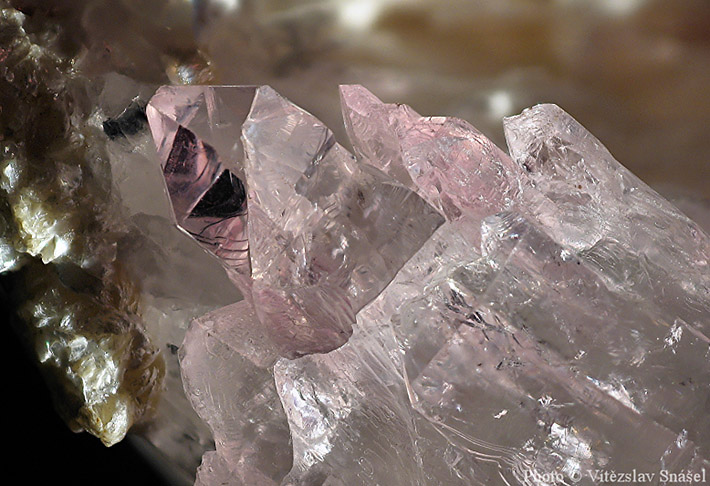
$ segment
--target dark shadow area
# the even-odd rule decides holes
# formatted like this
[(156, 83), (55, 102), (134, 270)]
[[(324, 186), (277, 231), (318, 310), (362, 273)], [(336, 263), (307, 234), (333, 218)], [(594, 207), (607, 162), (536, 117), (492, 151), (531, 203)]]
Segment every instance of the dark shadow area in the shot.
[(4, 317), (0, 338), (5, 347), (0, 356), (4, 379), (3, 399), (5, 412), (5, 439), (9, 451), (4, 458), (9, 467), (14, 468), (16, 484), (34, 485), (51, 484), (65, 484), (75, 486), (149, 485), (160, 486), (168, 485), (130, 443), (125, 441), (110, 448), (104, 447), (97, 438), (85, 433), (75, 434), (67, 427), (54, 410), (50, 393), (37, 367), (9, 322), (12, 312), (4, 301), (0, 303)]

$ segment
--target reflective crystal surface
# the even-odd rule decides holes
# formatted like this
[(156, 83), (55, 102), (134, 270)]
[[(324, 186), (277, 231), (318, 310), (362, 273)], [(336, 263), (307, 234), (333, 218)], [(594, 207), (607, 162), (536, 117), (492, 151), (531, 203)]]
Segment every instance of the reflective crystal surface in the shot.
[(250, 115), (244, 126), (244, 140), (251, 220), (249, 225), (254, 303), (260, 319), (267, 324), (273, 339), (283, 348), (297, 354), (328, 351), (344, 343), (351, 334), (356, 312), (376, 296), (406, 261), (442, 222), (441, 216), (420, 197), (373, 167), (357, 161), (335, 141), (331, 132), (314, 117), (287, 101), (268, 87), (258, 89)]
[[(190, 483), (204, 453), (198, 484), (539, 484), (603, 481), (587, 472), (617, 470), (656, 473), (664, 471), (705, 471), (707, 390), (708, 238), (694, 224), (614, 161), (598, 140), (557, 107), (541, 105), (505, 122), (511, 158), (488, 140), (505, 143), (501, 120), (542, 99), (557, 103), (589, 127), (619, 159), (708, 231), (708, 151), (709, 3), (695, 0), (541, 2), (537, 1), (243, 0), (156, 1), (152, 0), (0, 0), (0, 274), (17, 316), (19, 334), (46, 377), (60, 414), (72, 429), (89, 431), (110, 446), (131, 432), (166, 460), (173, 485)], [(35, 413), (31, 389), (9, 394), (14, 430), (38, 458), (55, 437)], [(76, 468), (24, 469), (26, 483), (56, 482)], [(267, 87), (156, 86), (203, 84), (270, 84), (319, 118), (292, 105)], [(383, 103), (359, 85), (341, 88), (345, 125), (339, 116), (339, 83), (363, 83), (384, 99), (410, 103), (417, 108)], [(106, 464), (95, 481), (121, 481), (116, 468)], [(48, 458), (69, 464), (70, 448)], [(449, 113), (460, 118), (422, 117), (417, 113)], [(10, 356), (12, 378), (26, 384)]]
[(451, 219), (456, 219), (463, 214), (479, 218), (506, 207), (516, 195), (519, 182), (515, 176), (518, 171), (508, 156), (470, 124), (462, 120), (446, 117), (422, 117), (405, 105), (385, 104), (361, 86), (341, 86), (340, 91), (346, 128), (357, 153), (373, 162), (404, 183), (411, 182), (427, 201)]
[(176, 223), (222, 263), (245, 299), (192, 321), (179, 355), (183, 381), (189, 401), (214, 434), (216, 451), (204, 455), (197, 484), (548, 484), (567, 481), (595, 484), (595, 470), (701, 472), (709, 466), (704, 428), (710, 374), (707, 367), (710, 239), (698, 226), (620, 165), (594, 137), (556, 105), (539, 105), (505, 121), (510, 157), (463, 119), (421, 116), (405, 105), (385, 104), (361, 86), (342, 86), (341, 99), (345, 127), (358, 158), (351, 156), (321, 122), (268, 87), (162, 87), (148, 104), (147, 115)]
[(217, 453), (208, 452), (198, 472), (197, 484), (217, 484), (215, 475), (224, 474), (231, 478), (229, 484), (276, 484), (291, 468), (290, 433), (269, 368), (277, 357), (264, 338), (253, 310), (245, 299), (235, 304), (203, 316), (192, 322), (180, 353), (183, 381), (188, 398), (194, 408), (212, 430)]
[[(243, 160), (239, 139), (241, 123), (249, 108), (254, 89), (248, 88), (162, 87), (151, 99), (146, 109), (149, 125), (155, 141), (168, 192), (177, 224), (211, 252), (220, 258), (231, 268), (248, 272), (248, 254), (246, 193), (241, 170)], [(226, 160), (219, 159), (218, 150)]]
[[(343, 344), (351, 334), (356, 312), (374, 298), (442, 221), (441, 216), (420, 197), (370, 165), (360, 164), (334, 140), (331, 132), (314, 117), (283, 98), (270, 88), (216, 87), (162, 87), (148, 103), (147, 114), (177, 224), (237, 274), (233, 277), (276, 346), (287, 356), (329, 351)], [(219, 155), (215, 147), (221, 147), (226, 156)]]
[[(699, 473), (710, 467), (705, 429), (710, 373), (707, 364), (710, 299), (709, 271), (710, 238), (694, 223), (615, 161), (601, 143), (556, 105), (539, 105), (504, 121), (511, 158), (469, 124), (456, 118), (422, 117), (406, 106), (385, 104), (359, 85), (340, 88), (344, 119), (357, 159), (346, 152), (323, 124), (267, 87), (257, 88), (242, 127), (243, 165), (234, 169), (246, 184), (250, 273), (232, 276), (246, 299), (193, 321), (181, 349), (182, 374), (189, 400), (213, 431), (217, 450), (204, 456), (197, 484), (402, 484), (597, 484), (599, 471)], [(175, 190), (173, 210), (202, 184), (199, 177)], [(194, 168), (211, 166), (202, 141), (187, 160)], [(173, 182), (163, 166), (169, 194)]]
[[(148, 103), (147, 115), (176, 223), (225, 265), (245, 299), (193, 321), (180, 354), (182, 374), (188, 399), (213, 432), (217, 451), (204, 457), (197, 481), (208, 483), (223, 474), (232, 474), (246, 484), (282, 480), (291, 465), (286, 417), (278, 402), (271, 369), (278, 355), (294, 358), (306, 354), (328, 352), (342, 345), (350, 337), (357, 312), (374, 299), (445, 219), (419, 195), (371, 164), (356, 159), (336, 143), (330, 130), (314, 117), (266, 87), (250, 89), (251, 105), (245, 116), (245, 105), (213, 103), (217, 97), (233, 99), (251, 88), (229, 87), (164, 87)], [(243, 242), (244, 258), (237, 263), (224, 243)], [(226, 133), (241, 133), (240, 143), (226, 144)], [(236, 119), (217, 123), (231, 108)], [(214, 148), (221, 144), (230, 157), (225, 158)], [(213, 397), (213, 390), (230, 390)], [(243, 146), (243, 157), (234, 152)]]

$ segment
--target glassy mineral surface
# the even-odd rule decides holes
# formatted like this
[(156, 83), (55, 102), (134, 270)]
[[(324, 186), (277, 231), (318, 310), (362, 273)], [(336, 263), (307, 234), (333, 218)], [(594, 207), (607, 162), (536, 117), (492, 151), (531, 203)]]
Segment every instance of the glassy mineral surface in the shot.
[[(351, 333), (356, 313), (382, 290), (396, 272), (444, 219), (415, 193), (370, 165), (360, 164), (334, 140), (332, 133), (311, 115), (287, 101), (270, 88), (210, 87), (162, 87), (148, 103), (147, 114), (177, 224), (233, 270), (234, 280), (274, 343), (286, 357), (331, 350), (343, 344)], [(215, 147), (221, 147), (229, 162), (222, 162)]]
[[(59, 410), (74, 430), (86, 430), (113, 445), (131, 428), (154, 445), (189, 479), (207, 449), (200, 481), (450, 484), (470, 469), (478, 482), (519, 481), (508, 455), (485, 444), (519, 446), (520, 440), (501, 425), (532, 435), (529, 423), (502, 405), (489, 422), (467, 415), (494, 401), (484, 385), (424, 366), (421, 344), (443, 332), (440, 325), (416, 338), (411, 327), (445, 314), (460, 335), (473, 336), (455, 320), (477, 324), (512, 364), (533, 362), (542, 370), (570, 369), (553, 383), (587, 376), (593, 385), (548, 395), (565, 398), (534, 414), (551, 431), (523, 456), (563, 458), (568, 472), (592, 459), (570, 459), (565, 437), (598, 438), (589, 447), (591, 457), (615, 454), (620, 433), (596, 426), (580, 396), (599, 388), (648, 419), (634, 423), (604, 399), (600, 409), (622, 432), (631, 422), (651, 431), (649, 451), (678, 431), (678, 464), (704, 447), (702, 359), (707, 311), (705, 244), (671, 207), (620, 167), (578, 125), (552, 107), (540, 107), (507, 124), (512, 159), (464, 121), (423, 117), (404, 105), (386, 105), (357, 85), (342, 90), (346, 125), (339, 120), (336, 84), (359, 82), (392, 100), (410, 102), (421, 112), (458, 114), (499, 143), (504, 142), (500, 118), (546, 98), (577, 115), (629, 166), (707, 229), (708, 204), (690, 193), (707, 194), (708, 100), (707, 5), (698, 1), (534, 2), (279, 0), (210, 1), (0, 0), (0, 271), (23, 322), (17, 327), (51, 383)], [(235, 376), (257, 378), (242, 388), (256, 398), (219, 418), (184, 394), (179, 359), (211, 370), (211, 355), (192, 354), (202, 343), (245, 364)], [(256, 88), (156, 87), (168, 83), (269, 83), (319, 116), (335, 132), (269, 90)], [(210, 372), (191, 381), (192, 390), (209, 390), (230, 375)], [(499, 388), (501, 373), (516, 381), (530, 367), (502, 367), (487, 378)], [(438, 362), (471, 366), (468, 352), (443, 351)], [(512, 342), (491, 332), (493, 313), (515, 334)], [(543, 361), (519, 350), (516, 340), (548, 350)], [(178, 353), (190, 321), (201, 316), (193, 330), (195, 346)], [(541, 256), (561, 254), (560, 274)], [(400, 204), (403, 216), (390, 221), (386, 208)], [(517, 300), (506, 293), (508, 279), (517, 279)], [(561, 264), (579, 258), (578, 272)], [(583, 410), (556, 414), (569, 403)], [(425, 215), (419, 226), (408, 226), (420, 211)], [(356, 163), (334, 139), (357, 155)], [(215, 396), (215, 408), (230, 406)], [(532, 397), (530, 384), (518, 388)]]
[[(186, 108), (203, 113), (194, 120), (221, 118), (240, 142), (232, 141), (230, 175), (242, 183), (247, 198), (238, 205), (246, 222), (223, 235), (248, 242), (245, 263), (235, 266), (225, 255), (185, 230), (221, 261), (245, 299), (192, 321), (179, 355), (187, 398), (213, 432), (217, 451), (205, 454), (197, 484), (364, 484), (596, 484), (598, 471), (701, 473), (709, 467), (706, 428), (710, 374), (707, 363), (710, 304), (710, 236), (616, 161), (598, 140), (556, 105), (538, 105), (504, 121), (510, 157), (464, 120), (421, 116), (406, 106), (385, 104), (361, 86), (342, 86), (341, 97), (345, 125), (357, 158), (348, 154), (319, 121), (266, 87), (250, 89), (249, 100), (230, 116), (224, 106), (210, 106), (209, 98), (243, 93), (246, 88), (162, 88), (149, 104), (148, 117), (177, 224), (181, 226), (218, 182), (223, 158), (205, 127), (190, 129), (191, 120), (177, 121)], [(171, 130), (149, 113), (170, 89)], [(185, 94), (200, 89), (199, 100)], [(188, 143), (179, 134), (190, 130)]]

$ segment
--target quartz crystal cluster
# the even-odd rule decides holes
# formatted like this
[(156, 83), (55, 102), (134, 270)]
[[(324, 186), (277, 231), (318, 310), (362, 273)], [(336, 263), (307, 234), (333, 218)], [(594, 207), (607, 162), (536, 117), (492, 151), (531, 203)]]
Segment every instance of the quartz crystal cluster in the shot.
[(205, 453), (196, 484), (275, 485), (594, 484), (597, 471), (701, 472), (710, 466), (707, 403), (710, 398), (710, 236), (618, 163), (595, 137), (556, 105), (538, 105), (504, 121), (510, 157), (464, 120), (421, 116), (405, 105), (384, 104), (360, 85), (341, 86), (342, 114), (355, 157), (337, 143), (327, 126), (268, 87), (161, 87), (147, 104), (146, 115), (177, 226), (221, 262), (243, 299), (193, 320), (178, 354), (186, 396), (212, 432), (217, 450)]
[[(87, 430), (109, 445), (131, 436), (166, 459), (175, 484), (191, 482), (202, 458), (197, 483), (250, 485), (493, 484), (597, 483), (603, 471), (646, 473), (700, 471), (707, 467), (708, 236), (616, 162), (595, 138), (555, 105), (537, 106), (505, 121), (505, 138), (499, 121), (544, 98), (580, 116), (624, 162), (708, 230), (708, 207), (692, 195), (707, 197), (708, 8), (703, 2), (593, 1), (354, 0), (0, 0), (0, 292), (17, 312), (16, 328), (47, 378), (59, 410), (73, 430)], [(342, 87), (342, 124), (336, 85), (353, 82), (431, 113), (449, 112), (472, 121), (508, 154), (463, 120), (421, 116), (406, 106), (384, 104), (360, 86)], [(296, 100), (326, 123), (292, 104), (264, 84)]]

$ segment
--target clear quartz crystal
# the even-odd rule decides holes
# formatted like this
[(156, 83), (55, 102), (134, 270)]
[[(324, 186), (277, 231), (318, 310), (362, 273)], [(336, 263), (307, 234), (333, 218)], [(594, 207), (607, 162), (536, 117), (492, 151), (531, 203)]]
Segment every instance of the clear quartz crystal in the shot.
[[(620, 483), (615, 473), (651, 473), (657, 476), (632, 482), (664, 484), (658, 472), (704, 472), (693, 484), (706, 480), (709, 298), (708, 237), (691, 221), (619, 165), (596, 139), (558, 107), (544, 104), (505, 121), (510, 157), (480, 133), (504, 143), (500, 119), (539, 99), (551, 99), (584, 118), (623, 161), (653, 182), (707, 193), (708, 109), (707, 2), (589, 1), (533, 2), (284, 0), (104, 1), (0, 1), (0, 270), (18, 295), (24, 337), (55, 386), (57, 406), (73, 429), (89, 431), (111, 445), (133, 427), (171, 460), (171, 469), (195, 477), (197, 485), (447, 485)], [(390, 99), (414, 101), (421, 111), (447, 110), (469, 120), (421, 116), (406, 105), (384, 104), (361, 86), (344, 86), (340, 93), (346, 130), (339, 127), (336, 83), (363, 82)], [(269, 82), (317, 114), (324, 124), (265, 87), (153, 86), (170, 78), (172, 83)], [(685, 193), (673, 203), (708, 232), (708, 204)], [(337, 145), (347, 131), (357, 160)]]
[(507, 206), (516, 195), (518, 184), (515, 175), (519, 170), (506, 154), (466, 121), (447, 117), (422, 117), (405, 105), (384, 104), (361, 86), (340, 86), (341, 100), (347, 132), (358, 154), (369, 159), (393, 176), (417, 189), (424, 198), (451, 220), (464, 215), (479, 217), (498, 211)]
[[(283, 441), (267, 439), (280, 437), (287, 419), (277, 400), (270, 362), (255, 356), (293, 356), (333, 350), (345, 343), (352, 332), (356, 312), (373, 300), (445, 219), (422, 198), (375, 167), (357, 160), (334, 141), (332, 133), (317, 119), (266, 87), (253, 88), (247, 116), (245, 104), (222, 105), (211, 101), (217, 97), (232, 99), (243, 94), (246, 88), (217, 87), (161, 88), (148, 104), (147, 114), (176, 224), (222, 262), (246, 299), (195, 320), (187, 333), (181, 353), (182, 376), (190, 402), (214, 433), (216, 452), (205, 455), (197, 481), (208, 482), (228, 471), (245, 483), (279, 481), (285, 474), (282, 461), (264, 462), (269, 455), (282, 458), (290, 466), (291, 449)], [(225, 173), (244, 186), (244, 197), (234, 217), (247, 225), (232, 224), (209, 195), (214, 191), (234, 201), (235, 190), (216, 191)], [(225, 241), (243, 241), (248, 259), (236, 266), (220, 244)], [(227, 159), (214, 148), (231, 146), (221, 136), (225, 133), (241, 132), (241, 142), (232, 144)], [(218, 225), (224, 230), (216, 239), (205, 238), (205, 231)], [(241, 128), (233, 121), (217, 122), (232, 108)], [(268, 443), (261, 445), (253, 429), (255, 422), (264, 425), (257, 430)], [(251, 336), (247, 342), (229, 332), (239, 329)], [(227, 398), (211, 395), (219, 388), (232, 390)], [(192, 229), (206, 217), (215, 219), (198, 231)], [(239, 404), (231, 404), (230, 396), (239, 396)], [(236, 153), (243, 146), (243, 156)]]
[(273, 364), (277, 355), (254, 324), (258, 322), (251, 306), (246, 300), (242, 301), (201, 317), (192, 322), (180, 352), (183, 381), (190, 402), (213, 432), (217, 454), (208, 452), (198, 473), (198, 483), (213, 484), (215, 472), (226, 467), (236, 484), (276, 484), (291, 468), (290, 433), (269, 367)]
[[(508, 213), (486, 219), (488, 238), (483, 242), (489, 250), (483, 257), (453, 270), (446, 279), (403, 307), (395, 322), (396, 334), (405, 346), (405, 368), (415, 407), (440, 427), (443, 433), (470, 453), (495, 456), (503, 466), (502, 475), (510, 481), (523, 482), (527, 474), (561, 471), (570, 479), (597, 469), (656, 471), (661, 467), (678, 471), (706, 465), (702, 448), (688, 439), (677, 443), (678, 436), (688, 437), (691, 423), (707, 420), (701, 411), (705, 393), (700, 391), (667, 401), (683, 390), (689, 362), (703, 362), (708, 344), (693, 336), (686, 337), (681, 350), (664, 338), (674, 335), (673, 328), (656, 321), (635, 302), (609, 291), (594, 273), (524, 218)], [(700, 371), (689, 381), (708, 380), (707, 372)]]
[[(500, 119), (542, 98), (554, 101), (584, 119), (623, 162), (656, 187), (676, 193), (673, 203), (708, 232), (708, 201), (695, 200), (689, 191), (707, 195), (708, 55), (700, 42), (708, 8), (701, 2), (479, 2), (456, 0), (422, 2), (313, 0), (146, 2), (0, 0), (0, 272), (18, 293), (22, 332), (57, 392), (57, 407), (72, 428), (88, 430), (109, 445), (121, 439), (132, 424), (189, 481), (198, 467), (196, 485), (601, 484), (600, 472), (706, 471), (709, 300), (708, 235), (616, 162), (599, 141), (555, 105), (537, 106), (505, 121), (510, 157), (480, 133), (504, 143)], [(363, 82), (389, 99), (413, 102), (421, 112), (447, 111), (469, 120), (421, 116), (406, 105), (384, 104), (360, 85), (341, 88), (345, 130), (339, 125), (336, 84)], [(324, 124), (267, 88), (225, 86), (154, 86), (167, 80), (174, 83), (269, 83), (319, 116)], [(340, 147), (348, 133), (357, 161)]]
[(596, 269), (611, 291), (622, 293), (628, 298), (636, 296), (656, 305), (660, 311), (668, 311), (696, 333), (708, 340), (708, 300), (710, 296), (710, 251), (707, 234), (696, 224), (616, 161), (602, 144), (569, 115), (555, 105), (540, 105), (524, 111), (520, 116), (506, 119), (505, 128), (511, 154), (518, 164), (524, 167), (529, 176), (528, 186), (534, 189), (525, 200), (527, 209), (559, 243), (580, 254), (585, 262)]
[(442, 221), (441, 216), (422, 199), (373, 167), (358, 162), (334, 140), (332, 133), (314, 117), (286, 100), (267, 86), (257, 91), (251, 113), (244, 126), (244, 139), (250, 210), (254, 213), (249, 225), (254, 303), (261, 321), (270, 323), (272, 338), (284, 348), (294, 347), (297, 354), (328, 351), (344, 343), (350, 335), (357, 311), (376, 296), (396, 272)]
[(322, 123), (269, 88), (217, 87), (162, 87), (148, 104), (147, 114), (177, 224), (232, 269), (248, 278), (234, 277), (241, 290), (253, 304), (259, 320), (283, 354), (292, 356), (315, 352), (325, 352), (343, 344), (351, 334), (356, 312), (376, 295), (441, 222), (441, 216), (423, 200), (371, 166), (362, 166), (334, 141), (332, 134)]
[[(340, 89), (345, 122), (357, 159), (340, 147), (323, 124), (267, 87), (255, 88), (248, 113), (240, 112), (242, 157), (228, 170), (245, 185), (249, 264), (233, 277), (246, 299), (193, 321), (180, 353), (186, 394), (214, 434), (216, 451), (205, 454), (197, 484), (367, 485), (372, 484), (595, 484), (598, 470), (700, 472), (709, 467), (705, 430), (708, 393), (709, 238), (699, 227), (618, 164), (598, 141), (558, 107), (542, 104), (505, 121), (511, 158), (463, 120), (420, 116), (406, 106), (384, 104), (359, 85)], [(222, 167), (204, 128), (197, 131), (193, 167)], [(173, 204), (179, 224), (180, 198), (194, 191), (204, 197), (199, 176), (177, 192)]]
[(239, 141), (241, 123), (248, 112), (254, 92), (254, 88), (194, 87), (162, 87), (151, 99), (146, 111), (150, 128), (154, 139), (177, 224), (201, 244), (236, 270), (248, 271), (248, 253), (246, 195), (241, 168), (243, 164), (241, 145)]

